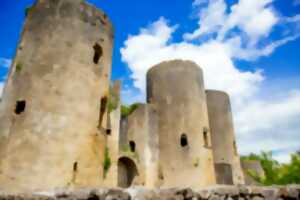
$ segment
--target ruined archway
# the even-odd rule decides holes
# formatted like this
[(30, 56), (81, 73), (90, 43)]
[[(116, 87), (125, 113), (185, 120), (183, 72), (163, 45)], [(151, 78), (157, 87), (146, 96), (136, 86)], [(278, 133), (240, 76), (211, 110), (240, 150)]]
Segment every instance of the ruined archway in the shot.
[(118, 161), (118, 186), (124, 188), (130, 187), (134, 179), (134, 177), (138, 175), (138, 171), (136, 165), (133, 160), (127, 157), (120, 157)]

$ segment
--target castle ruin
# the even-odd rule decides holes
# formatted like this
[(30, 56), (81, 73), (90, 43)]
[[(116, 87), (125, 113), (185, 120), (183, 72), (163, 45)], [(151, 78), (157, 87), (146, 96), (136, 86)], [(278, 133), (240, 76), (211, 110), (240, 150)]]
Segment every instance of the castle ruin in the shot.
[(137, 185), (150, 188), (167, 187), (190, 187), (195, 188), (219, 184), (244, 184), (244, 178), (236, 145), (229, 97), (225, 92), (205, 90), (201, 67), (190, 61), (174, 60), (161, 63), (151, 68), (147, 74), (147, 103), (138, 105), (134, 111), (126, 116), (121, 116), (120, 83), (116, 82), (110, 87), (112, 54), (114, 34), (112, 24), (105, 13), (80, 0), (37, 0), (28, 13), (19, 45), (5, 85), (0, 108), (0, 188), (9, 191), (30, 191), (69, 187), (73, 188), (86, 187), (126, 187)]

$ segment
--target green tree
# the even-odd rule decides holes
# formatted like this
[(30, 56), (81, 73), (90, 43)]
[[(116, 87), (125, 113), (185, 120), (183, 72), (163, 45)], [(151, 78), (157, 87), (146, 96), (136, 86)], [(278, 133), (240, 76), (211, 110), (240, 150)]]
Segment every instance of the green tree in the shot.
[(129, 106), (122, 105), (121, 108), (121, 115), (122, 117), (126, 117), (130, 115), (132, 113), (139, 107), (140, 103), (135, 103)]
[(300, 182), (300, 156), (296, 154), (291, 155), (291, 163), (281, 164), (272, 157), (272, 153), (270, 152), (263, 152), (259, 155), (255, 154), (251, 154), (248, 156), (244, 156), (240, 159), (245, 160), (259, 160), (265, 173), (265, 177), (260, 177), (258, 174), (253, 171), (248, 171), (247, 173), (255, 180), (263, 185), (278, 185), (295, 184), (299, 184)]

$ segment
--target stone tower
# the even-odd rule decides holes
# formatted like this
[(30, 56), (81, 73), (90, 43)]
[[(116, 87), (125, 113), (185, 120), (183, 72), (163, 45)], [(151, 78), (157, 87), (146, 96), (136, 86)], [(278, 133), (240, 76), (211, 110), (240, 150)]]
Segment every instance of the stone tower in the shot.
[(172, 61), (164, 62), (150, 69), (147, 74), (147, 101), (155, 106), (157, 112), (158, 120), (159, 148), (159, 179), (161, 187), (172, 187), (176, 186), (189, 187), (197, 187), (210, 185), (215, 183), (212, 152), (211, 146), (207, 108), (202, 71), (195, 63), (188, 61), (174, 60)]
[(229, 96), (225, 92), (212, 90), (206, 90), (209, 119), (209, 123), (211, 132), (211, 137), (213, 149), (213, 153), (217, 183), (220, 184), (243, 184), (244, 182), (243, 173), (241, 167), (239, 156), (236, 145), (233, 123), (230, 101)]
[[(135, 185), (144, 186), (150, 188), (154, 188), (158, 186), (158, 180), (159, 146), (157, 130), (157, 118), (155, 110), (151, 104), (139, 104), (135, 111), (127, 117), (127, 126), (128, 127), (124, 128), (123, 138), (120, 142), (120, 159), (118, 163), (119, 167), (119, 187), (127, 187), (131, 185)], [(125, 172), (130, 172), (129, 176)]]
[(106, 15), (102, 12), (80, 0), (38, 0), (29, 10), (24, 28), (14, 61), (10, 70), (4, 91), (1, 105), (0, 128), (0, 185), (1, 189), (16, 191), (26, 190), (51, 189), (55, 187), (75, 186), (101, 186), (103, 182), (103, 162), (106, 137), (107, 115), (106, 105), (110, 79), (113, 36), (113, 30), (112, 25)]

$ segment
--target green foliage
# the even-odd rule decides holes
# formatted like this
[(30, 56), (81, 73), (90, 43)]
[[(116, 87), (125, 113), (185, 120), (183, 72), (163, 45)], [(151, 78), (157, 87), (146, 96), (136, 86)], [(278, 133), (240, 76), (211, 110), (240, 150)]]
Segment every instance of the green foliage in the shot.
[(109, 150), (107, 146), (105, 149), (104, 155), (103, 170), (103, 177), (106, 178), (107, 173), (111, 165), (111, 159), (109, 154)]
[(21, 72), (22, 68), (23, 68), (23, 64), (20, 62), (18, 62), (16, 66), (16, 72), (19, 72), (17, 73)]
[(123, 145), (121, 149), (122, 152), (126, 153), (131, 152), (130, 149), (129, 145)]
[(34, 8), (34, 6), (29, 6), (31, 7), (26, 7), (25, 10), (25, 16), (27, 17), (29, 14)]
[(248, 173), (254, 180), (264, 185), (279, 185), (296, 184), (300, 184), (300, 156), (295, 154), (291, 156), (291, 161), (290, 163), (282, 164), (273, 159), (272, 154), (271, 152), (262, 152), (260, 155), (252, 154), (248, 156), (245, 156), (240, 159), (245, 160), (259, 160), (265, 173), (265, 177), (260, 177), (256, 172), (249, 170)]
[(123, 145), (121, 149), (121, 152), (126, 156), (137, 160), (138, 161), (139, 161), (139, 157), (137, 152), (135, 152), (137, 151), (133, 152), (130, 150), (130, 146), (128, 145)]
[(126, 117), (133, 113), (138, 107), (139, 107), (140, 103), (135, 103), (129, 106), (122, 105), (121, 108), (121, 115), (122, 117)]

